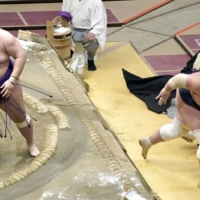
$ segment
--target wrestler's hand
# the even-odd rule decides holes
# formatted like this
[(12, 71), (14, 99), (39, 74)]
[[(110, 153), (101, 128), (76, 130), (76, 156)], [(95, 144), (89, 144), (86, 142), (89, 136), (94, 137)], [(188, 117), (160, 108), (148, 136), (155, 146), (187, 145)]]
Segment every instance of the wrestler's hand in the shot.
[(0, 87), (2, 90), (0, 93), (1, 94), (3, 95), (1, 96), (6, 98), (10, 97), (15, 86), (16, 85), (12, 84), (8, 79), (7, 81), (5, 81), (3, 85)]
[(88, 34), (86, 36), (86, 41), (90, 41), (89, 42), (94, 40), (95, 38), (95, 34), (94, 34), (90, 32), (88, 32)]
[(164, 88), (160, 91), (159, 95), (154, 99), (159, 99), (158, 105), (160, 105), (160, 106), (164, 104), (165, 105), (167, 101), (168, 97), (169, 99), (170, 92), (167, 92)]

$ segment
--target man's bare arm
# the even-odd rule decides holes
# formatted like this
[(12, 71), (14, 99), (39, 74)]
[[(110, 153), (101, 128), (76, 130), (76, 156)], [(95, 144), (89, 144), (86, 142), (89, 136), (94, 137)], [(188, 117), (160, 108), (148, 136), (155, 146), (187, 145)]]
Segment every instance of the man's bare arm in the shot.
[(4, 46), (5, 50), (8, 55), (13, 57), (15, 60), (14, 67), (13, 71), (11, 75), (12, 76), (16, 77), (18, 79), (20, 75), (21, 74), (24, 67), (24, 65), (26, 61), (26, 53), (19, 42), (18, 41), (14, 36), (9, 33), (5, 32), (4, 35)]

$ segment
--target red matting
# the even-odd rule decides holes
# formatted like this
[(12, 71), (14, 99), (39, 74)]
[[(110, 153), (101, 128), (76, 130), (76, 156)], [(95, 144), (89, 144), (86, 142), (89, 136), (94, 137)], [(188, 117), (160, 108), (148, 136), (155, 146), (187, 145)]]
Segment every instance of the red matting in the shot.
[(190, 55), (194, 56), (196, 53), (200, 51), (200, 22), (199, 22), (190, 26), (185, 28), (185, 29), (179, 31), (174, 34), (175, 37), (184, 48), (188, 51)]
[(19, 15), (15, 12), (2, 12), (4, 13), (0, 13), (0, 24), (1, 28), (3, 26), (19, 26), (24, 25), (23, 21), (20, 19)]
[(144, 57), (150, 65), (158, 75), (166, 75), (166, 74), (170, 75), (174, 75), (180, 73), (180, 69), (181, 71), (186, 65), (186, 64), (191, 58), (189, 55), (185, 54), (181, 55), (181, 54), (179, 55), (162, 55), (144, 56)]
[(107, 22), (110, 23), (115, 22), (119, 22), (117, 18), (115, 16), (110, 9), (106, 9), (107, 17)]
[(187, 35), (179, 35), (179, 36), (183, 41), (192, 51), (192, 52), (196, 54), (200, 49), (200, 34), (189, 34)]
[(21, 12), (21, 14), (29, 26), (30, 25), (46, 25), (46, 21), (48, 20), (50, 21), (52, 20), (59, 15), (59, 11), (36, 11), (32, 12)]
[[(52, 20), (57, 16), (58, 16), (60, 11), (36, 11), (34, 12), (21, 12), (21, 14), (29, 26), (30, 25), (45, 25), (47, 20)], [(107, 21), (108, 23), (115, 22), (119, 22), (117, 18), (115, 16), (110, 9), (106, 9), (107, 17)]]

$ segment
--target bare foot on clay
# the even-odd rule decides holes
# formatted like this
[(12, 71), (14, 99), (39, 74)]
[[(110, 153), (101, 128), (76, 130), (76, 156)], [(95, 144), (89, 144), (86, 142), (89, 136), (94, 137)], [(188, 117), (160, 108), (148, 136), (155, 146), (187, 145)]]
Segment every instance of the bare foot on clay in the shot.
[(40, 153), (40, 152), (34, 143), (32, 144), (27, 144), (30, 155), (34, 157), (38, 156)]
[(145, 146), (144, 143), (143, 139), (141, 139), (140, 138), (139, 143), (142, 148), (142, 155), (145, 160), (147, 159), (147, 157), (148, 151), (151, 146)]

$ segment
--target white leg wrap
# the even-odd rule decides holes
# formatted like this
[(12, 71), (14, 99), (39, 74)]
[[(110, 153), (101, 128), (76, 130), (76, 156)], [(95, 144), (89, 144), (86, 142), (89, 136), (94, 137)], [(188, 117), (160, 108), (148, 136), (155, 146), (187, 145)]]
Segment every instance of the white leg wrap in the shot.
[[(200, 133), (200, 129), (196, 129), (198, 130), (193, 131), (194, 136), (198, 141), (199, 145), (200, 144)], [(197, 152), (196, 156), (197, 156), (198, 159), (200, 159), (200, 145), (199, 146)]]
[(189, 131), (186, 137), (192, 140), (193, 140), (197, 139), (194, 137), (194, 133), (191, 131)]
[(172, 140), (178, 138), (179, 138), (187, 134), (188, 132), (189, 131), (187, 126), (175, 118), (174, 119), (172, 124), (167, 124), (165, 125), (160, 128), (160, 134), (163, 140), (166, 141)]
[(26, 113), (26, 118), (23, 122), (19, 123), (15, 123), (18, 128), (23, 128), (27, 126), (28, 126), (28, 125), (30, 122), (30, 116), (27, 114)]
[(141, 146), (142, 145), (144, 147), (150, 147), (154, 144), (152, 144), (149, 137), (147, 137), (141, 140), (142, 142)]

